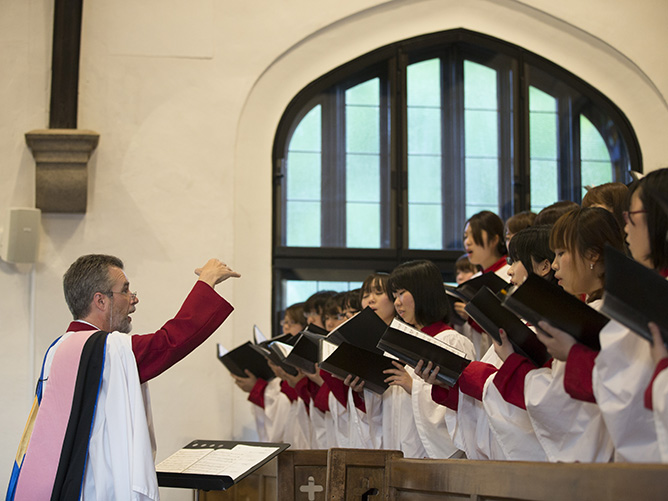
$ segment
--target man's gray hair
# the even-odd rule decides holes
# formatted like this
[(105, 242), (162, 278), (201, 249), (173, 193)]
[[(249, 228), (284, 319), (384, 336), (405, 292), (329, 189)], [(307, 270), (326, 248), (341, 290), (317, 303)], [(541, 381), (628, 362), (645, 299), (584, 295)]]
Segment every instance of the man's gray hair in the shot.
[(96, 254), (88, 254), (80, 257), (72, 264), (63, 277), (63, 287), (66, 302), (75, 320), (84, 318), (90, 313), (91, 303), (96, 292), (109, 293), (113, 285), (108, 268), (113, 267), (123, 269), (123, 262), (118, 258), (110, 255)]

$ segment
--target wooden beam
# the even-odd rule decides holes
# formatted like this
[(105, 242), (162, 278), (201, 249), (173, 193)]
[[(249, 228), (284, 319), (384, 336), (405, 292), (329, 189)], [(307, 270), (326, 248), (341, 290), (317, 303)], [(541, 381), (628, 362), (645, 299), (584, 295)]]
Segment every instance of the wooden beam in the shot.
[(55, 0), (52, 57), (52, 72), (49, 128), (56, 129), (77, 129), (79, 67), (82, 18), (83, 0)]

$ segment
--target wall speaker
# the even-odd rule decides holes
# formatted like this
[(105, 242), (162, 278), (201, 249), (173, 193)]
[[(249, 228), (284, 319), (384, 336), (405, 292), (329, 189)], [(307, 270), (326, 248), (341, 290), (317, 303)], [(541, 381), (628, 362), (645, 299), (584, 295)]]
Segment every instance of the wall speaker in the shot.
[(7, 214), (3, 237), (2, 254), (2, 260), (13, 263), (34, 263), (37, 261), (40, 232), (41, 210), (33, 208), (9, 208)]

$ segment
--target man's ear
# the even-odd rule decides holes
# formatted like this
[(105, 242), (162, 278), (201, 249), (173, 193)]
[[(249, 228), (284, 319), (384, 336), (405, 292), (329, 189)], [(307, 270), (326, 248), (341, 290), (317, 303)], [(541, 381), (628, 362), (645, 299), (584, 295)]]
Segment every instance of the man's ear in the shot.
[(93, 309), (101, 311), (106, 311), (107, 308), (110, 301), (110, 298), (106, 295), (100, 292), (95, 292), (94, 296), (91, 304)]

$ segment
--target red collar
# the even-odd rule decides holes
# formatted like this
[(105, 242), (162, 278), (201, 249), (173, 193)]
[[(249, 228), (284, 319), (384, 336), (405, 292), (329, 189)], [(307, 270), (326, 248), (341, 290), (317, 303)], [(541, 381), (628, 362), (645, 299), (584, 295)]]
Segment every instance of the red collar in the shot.
[(668, 278), (668, 268), (663, 269), (658, 272), (665, 278)]
[(83, 321), (74, 320), (70, 324), (66, 332), (78, 332), (96, 330), (101, 330)]
[(437, 334), (445, 330), (452, 329), (449, 325), (441, 321), (439, 321), (422, 328), (421, 331), (430, 336), (433, 337)]
[(499, 270), (508, 263), (507, 262), (505, 255), (496, 262), (488, 268), (484, 269), (482, 273), (495, 272)]

